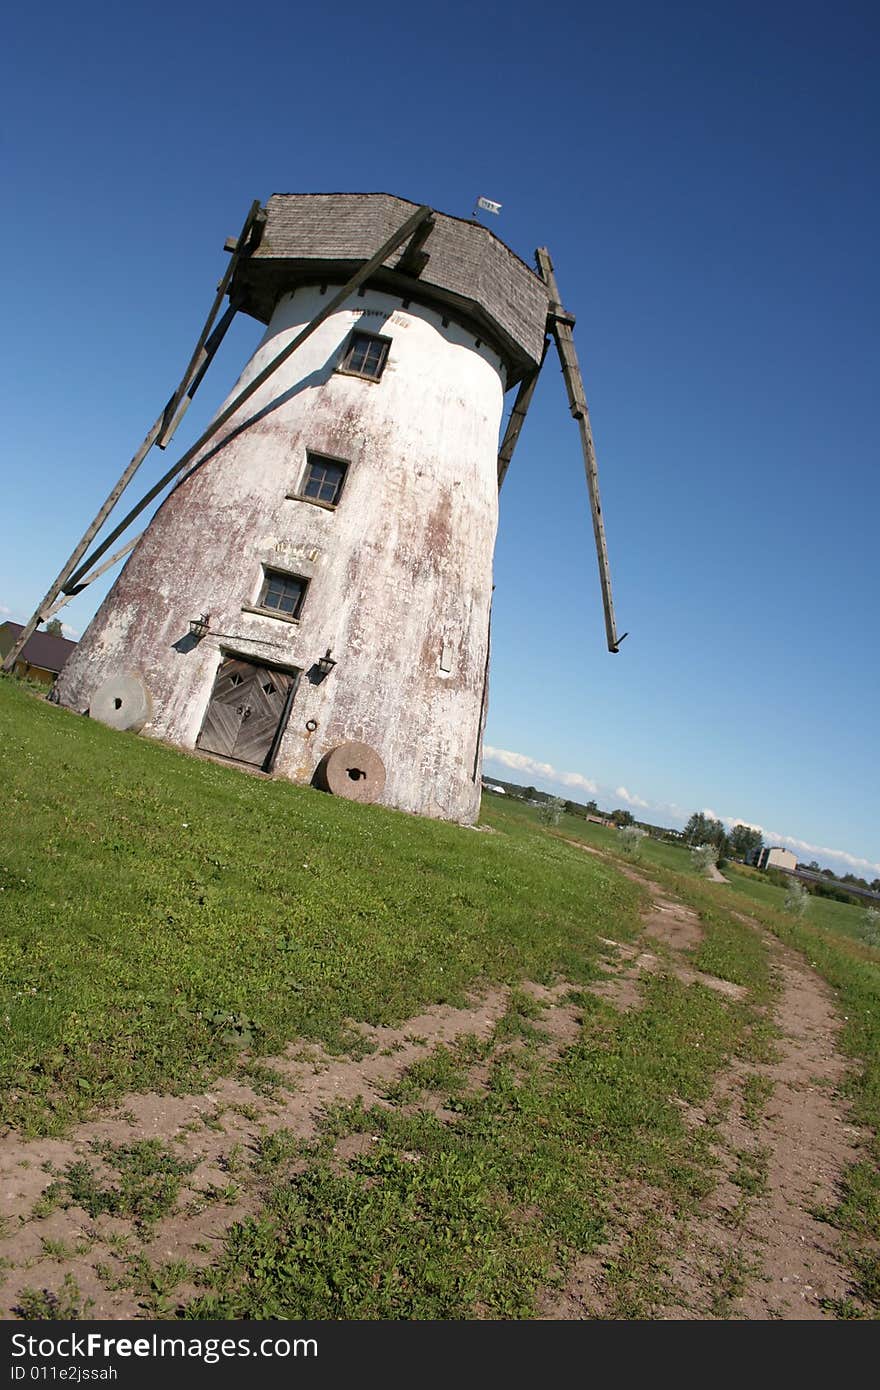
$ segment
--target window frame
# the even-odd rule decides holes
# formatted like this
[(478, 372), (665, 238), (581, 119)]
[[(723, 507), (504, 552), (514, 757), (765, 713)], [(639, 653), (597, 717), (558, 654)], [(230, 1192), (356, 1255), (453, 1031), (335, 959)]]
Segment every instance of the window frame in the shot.
[[(380, 381), (387, 365), (393, 339), (384, 335), (372, 333), (359, 328), (354, 328), (351, 332), (345, 346), (337, 372), (358, 377), (359, 379), (376, 383)], [(358, 369), (350, 365), (350, 360), (354, 352), (358, 339), (363, 339), (382, 344), (383, 350), (377, 373), (369, 373)]]
[[(286, 494), (288, 500), (302, 501), (334, 512), (340, 504), (345, 490), (350, 468), (350, 460), (344, 459), (307, 449), (305, 466), (302, 471), (298, 488), (293, 492)], [(334, 501), (330, 502), (318, 497), (309, 496), (305, 490), (309, 480), (309, 475), (313, 462), (333, 464), (341, 468), (342, 473)]]
[[(309, 577), (293, 571), (281, 569), (273, 565), (263, 563), (262, 568), (262, 578), (256, 602), (252, 605), (243, 605), (243, 611), (271, 617), (290, 623), (299, 623), (310, 584)], [(276, 577), (289, 581), (296, 581), (302, 586), (299, 600), (294, 611), (290, 612), (267, 605), (265, 601), (272, 581)]]

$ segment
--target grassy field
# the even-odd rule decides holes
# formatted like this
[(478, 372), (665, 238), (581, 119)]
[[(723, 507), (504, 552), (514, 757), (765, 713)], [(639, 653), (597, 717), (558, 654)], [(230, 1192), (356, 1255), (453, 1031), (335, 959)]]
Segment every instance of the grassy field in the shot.
[(198, 1086), (244, 1045), (257, 1054), (278, 1051), (293, 1037), (318, 1039), (331, 1049), (358, 1046), (349, 1022), (395, 1023), (436, 1002), (458, 1003), (480, 982), (593, 978), (597, 936), (626, 937), (636, 929), (639, 892), (611, 869), (532, 831), (501, 808), (494, 818), (506, 834), (482, 833), (350, 803), (288, 784), (251, 777), (60, 711), (5, 680), (0, 682), (5, 826), (0, 851), (0, 974), (5, 996), (0, 1022), (0, 1120), (33, 1130), (56, 1131), (76, 1113), (128, 1090)]
[[(203, 1290), (184, 1305), (156, 1304), (162, 1315), (234, 1317), (525, 1317), (544, 1309), (576, 1260), (612, 1238), (604, 1316), (650, 1316), (662, 1302), (662, 1271), (669, 1230), (695, 1210), (718, 1176), (711, 1121), (699, 1131), (686, 1123), (687, 1107), (709, 1106), (718, 1073), (734, 1058), (760, 1058), (769, 1044), (764, 1010), (774, 988), (766, 947), (734, 914), (744, 907), (809, 955), (838, 991), (849, 1018), (844, 1044), (862, 1063), (852, 1087), (861, 1120), (877, 1125), (876, 954), (859, 945), (832, 902), (812, 924), (795, 922), (759, 881), (742, 876), (727, 887), (706, 882), (680, 846), (644, 841), (640, 865), (699, 911), (705, 935), (691, 964), (745, 988), (742, 1002), (664, 975), (642, 978), (643, 1007), (622, 1014), (582, 988), (603, 974), (601, 938), (634, 940), (645, 893), (608, 863), (564, 843), (577, 839), (614, 854), (617, 833), (568, 817), (548, 834), (533, 808), (485, 797), (483, 833), (353, 804), (240, 772), (71, 716), (0, 680), (6, 820), (0, 862), (0, 973), (4, 994), (0, 1032), (0, 1115), (30, 1133), (53, 1133), (129, 1090), (196, 1090), (215, 1077), (303, 1038), (356, 1054), (366, 1046), (356, 1024), (400, 1023), (431, 1003), (463, 1004), (469, 991), (498, 982), (514, 987), (508, 1010), (489, 1039), (464, 1038), (415, 1064), (378, 1107), (335, 1107), (308, 1143), (282, 1132), (267, 1136), (244, 1164), (260, 1192), (259, 1214), (234, 1226), (221, 1257), (192, 1278)], [(186, 1174), (179, 1155), (140, 1144), (102, 1155), (118, 1180), (102, 1187), (87, 1163), (57, 1178), (55, 1199), (97, 1209), (153, 1210), (157, 1193), (170, 1203)], [(852, 1263), (867, 1298), (879, 1197), (870, 1164), (853, 1173), (839, 1210), (828, 1214), (852, 1237)], [(575, 1044), (554, 1051), (542, 1029), (542, 1007), (517, 985), (564, 981), (583, 1021)], [(741, 1278), (735, 1268), (720, 1269), (713, 1311), (724, 1316)], [(178, 1268), (149, 1274), (149, 1287), (172, 1289), (188, 1272)]]

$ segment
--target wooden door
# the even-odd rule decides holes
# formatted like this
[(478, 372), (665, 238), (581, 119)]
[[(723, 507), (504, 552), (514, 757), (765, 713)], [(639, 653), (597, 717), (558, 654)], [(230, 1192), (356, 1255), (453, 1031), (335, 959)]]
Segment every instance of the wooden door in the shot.
[(235, 658), (226, 658), (220, 666), (197, 745), (202, 750), (224, 757), (262, 767), (268, 758), (288, 707), (288, 700), (294, 680), (293, 673), (277, 671)]

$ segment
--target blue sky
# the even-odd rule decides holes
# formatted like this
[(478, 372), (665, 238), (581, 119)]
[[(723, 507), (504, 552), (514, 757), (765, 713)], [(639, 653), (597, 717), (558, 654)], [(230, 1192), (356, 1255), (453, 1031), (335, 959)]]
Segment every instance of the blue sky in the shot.
[[(699, 808), (760, 824), (773, 839), (796, 841), (800, 857), (880, 875), (880, 828), (876, 808), (878, 643), (877, 293), (880, 10), (869, 4), (484, 4), (378, 11), (346, 1), (322, 11), (268, 0), (254, 13), (233, 5), (50, 3), (7, 18), (2, 130), (4, 177), (3, 467), (8, 505), (0, 565), (2, 615), (26, 618), (178, 379), (224, 264), (222, 240), (237, 231), (251, 200), (278, 191), (389, 190), (466, 217), (479, 193), (504, 203), (493, 228), (528, 261), (537, 244), (548, 244), (575, 328), (593, 418), (619, 628), (631, 633), (617, 657), (606, 653), (582, 462), (555, 357), (549, 359), (503, 492), (497, 553), (488, 771), (619, 806), (673, 824)], [(246, 319), (236, 324), (172, 449), (182, 451), (228, 390), (260, 334)], [(107, 585), (98, 584), (65, 611), (72, 628), (82, 630)], [(146, 486), (172, 460), (157, 454), (141, 473)]]

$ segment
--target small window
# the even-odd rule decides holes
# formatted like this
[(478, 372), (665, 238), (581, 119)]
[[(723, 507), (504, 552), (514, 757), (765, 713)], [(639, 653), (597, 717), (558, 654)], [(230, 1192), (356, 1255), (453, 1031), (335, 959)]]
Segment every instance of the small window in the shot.
[(263, 588), (259, 601), (259, 606), (293, 618), (299, 617), (308, 581), (302, 577), (266, 569)]
[(387, 359), (390, 343), (390, 339), (355, 331), (352, 335), (341, 366), (344, 371), (377, 381), (381, 376)]
[(347, 469), (347, 465), (343, 462), (309, 453), (307, 457), (307, 465), (300, 496), (334, 507), (338, 503)]

